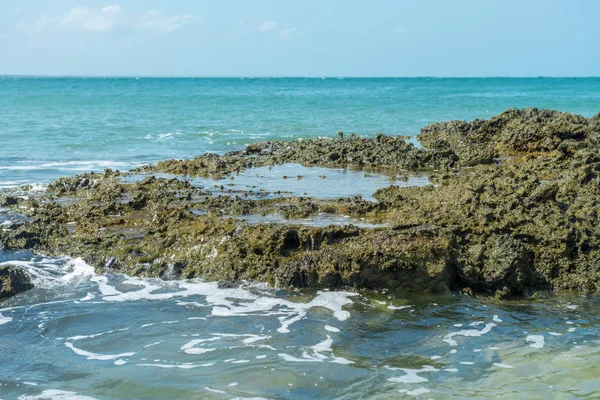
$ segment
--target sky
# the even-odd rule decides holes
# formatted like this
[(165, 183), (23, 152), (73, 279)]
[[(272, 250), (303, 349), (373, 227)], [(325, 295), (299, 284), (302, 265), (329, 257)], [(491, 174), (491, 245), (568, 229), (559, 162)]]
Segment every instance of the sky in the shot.
[(600, 1), (592, 0), (337, 0), (178, 0), (101, 0), (1, 0), (0, 5), (0, 74), (79, 76), (376, 76), (397, 77), (430, 76), (450, 77), (487, 76), (600, 76)]

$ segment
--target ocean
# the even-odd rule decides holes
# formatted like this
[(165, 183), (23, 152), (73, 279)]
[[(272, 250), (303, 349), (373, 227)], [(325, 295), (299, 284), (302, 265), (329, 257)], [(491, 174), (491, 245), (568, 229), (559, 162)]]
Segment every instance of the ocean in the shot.
[(600, 78), (578, 79), (553, 79), (549, 78), (519, 79), (491, 78), (467, 79), (417, 78), (412, 79), (294, 78), (211, 79), (125, 78), (30, 78), (0, 77), (0, 184), (5, 187), (31, 183), (47, 183), (59, 176), (106, 168), (124, 169), (169, 158), (190, 158), (208, 151), (223, 152), (241, 149), (250, 142), (272, 139), (293, 139), (326, 136), (335, 137), (338, 131), (363, 135), (383, 134), (414, 136), (427, 124), (454, 119), (488, 118), (509, 108), (533, 107), (555, 109), (576, 113), (589, 117), (600, 111)]
[[(79, 259), (0, 251), (0, 263), (20, 266), (30, 273), (36, 288), (0, 303), (0, 399), (309, 399), (582, 398), (600, 398), (600, 298), (592, 294), (568, 293), (529, 300), (496, 301), (453, 293), (427, 294), (402, 291), (282, 291), (257, 282), (233, 288), (199, 280), (166, 281), (100, 273)], [(253, 141), (337, 136), (338, 131), (368, 136), (378, 133), (415, 137), (425, 124), (454, 119), (488, 118), (512, 107), (551, 108), (591, 117), (600, 111), (600, 78), (371, 79), (345, 78), (38, 78), (0, 77), (0, 191), (11, 192), (26, 184), (34, 192), (60, 176), (107, 168), (123, 170), (169, 158), (191, 158), (204, 153), (240, 150)], [(338, 193), (330, 186), (326, 198), (358, 193), (368, 198), (377, 187), (351, 187), (359, 176), (336, 171), (347, 192)], [(9, 218), (7, 209), (0, 209), (0, 225)], [(373, 185), (385, 185), (385, 177), (380, 177)]]

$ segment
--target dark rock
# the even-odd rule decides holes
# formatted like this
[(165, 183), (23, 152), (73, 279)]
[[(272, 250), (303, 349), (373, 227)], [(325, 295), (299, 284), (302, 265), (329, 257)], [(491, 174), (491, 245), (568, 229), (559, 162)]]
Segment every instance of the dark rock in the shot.
[(523, 244), (520, 240), (514, 238), (508, 235), (501, 235), (490, 238), (486, 254), (487, 259), (484, 261), (482, 272), (484, 285), (490, 290), (500, 290), (506, 287), (510, 288), (513, 293), (518, 294), (523, 293), (524, 289), (532, 286), (533, 282), (532, 255)]
[(17, 197), (9, 196), (0, 196), (0, 206), (4, 207), (7, 206), (13, 206), (18, 204), (19, 203), (19, 199)]
[(529, 201), (534, 202), (539, 202), (547, 200), (554, 200), (555, 197), (559, 190), (558, 184), (554, 182), (548, 183), (542, 183), (533, 191), (529, 197)]
[(23, 270), (16, 267), (8, 266), (0, 266), (0, 301), (33, 288), (34, 287), (29, 277)]

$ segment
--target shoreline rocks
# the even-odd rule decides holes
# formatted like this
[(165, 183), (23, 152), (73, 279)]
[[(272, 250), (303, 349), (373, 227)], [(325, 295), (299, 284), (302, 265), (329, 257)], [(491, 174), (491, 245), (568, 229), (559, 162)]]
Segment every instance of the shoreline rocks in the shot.
[(11, 266), (0, 266), (0, 301), (4, 300), (8, 298), (33, 288), (34, 286), (31, 282), (30, 278), (22, 269)]
[[(0, 247), (7, 251), (19, 249), (81, 257), (101, 270), (167, 278), (194, 277), (225, 281), (256, 280), (283, 287), (308, 287), (406, 288), (425, 291), (454, 290), (507, 297), (528, 295), (540, 290), (572, 290), (595, 291), (600, 289), (600, 114), (588, 119), (568, 113), (534, 109), (511, 109), (489, 120), (457, 121), (433, 124), (422, 129), (419, 138), (424, 148), (417, 148), (400, 138), (378, 134), (371, 139), (354, 136), (288, 142), (280, 141), (254, 143), (242, 151), (222, 155), (208, 154), (189, 160), (168, 160), (125, 173), (110, 170), (58, 179), (42, 197), (14, 200), (7, 205), (16, 211), (27, 210), (28, 222), (0, 231)], [(404, 176), (416, 171), (428, 173), (435, 184), (421, 187), (388, 186), (375, 192), (376, 203), (358, 198), (326, 199), (265, 194), (251, 189), (244, 193), (214, 194), (189, 182), (191, 176), (234, 179), (238, 172), (254, 167), (276, 165), (284, 163), (378, 171)], [(295, 224), (244, 224), (239, 217), (250, 214), (264, 215), (276, 213), (290, 218), (304, 218), (321, 213), (380, 222), (386, 226), (362, 229), (351, 225), (318, 227)], [(176, 175), (165, 178), (152, 175), (128, 184), (124, 178), (139, 173), (150, 174), (166, 173)]]

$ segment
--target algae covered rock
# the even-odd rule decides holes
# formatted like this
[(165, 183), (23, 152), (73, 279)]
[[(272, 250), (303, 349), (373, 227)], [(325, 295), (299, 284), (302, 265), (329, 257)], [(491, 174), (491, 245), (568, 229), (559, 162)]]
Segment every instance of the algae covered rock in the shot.
[(8, 266), (0, 266), (0, 301), (33, 288), (34, 286), (31, 282), (30, 278), (23, 270), (16, 267)]
[(491, 163), (494, 158), (518, 153), (549, 152), (556, 150), (562, 141), (571, 139), (580, 140), (589, 137), (598, 132), (598, 128), (593, 119), (589, 120), (579, 115), (556, 111), (530, 108), (526, 109), (510, 109), (488, 120), (477, 119), (471, 122), (459, 121), (453, 121), (433, 124), (423, 128), (418, 137), (424, 146), (432, 148), (448, 148), (454, 150), (459, 158), (461, 165), (473, 165)]
[[(503, 297), (528, 294), (538, 290), (600, 290), (600, 114), (588, 119), (564, 112), (533, 109), (510, 109), (488, 120), (454, 121), (433, 124), (422, 129), (419, 137), (424, 147), (417, 148), (402, 138), (378, 134), (371, 138), (354, 135), (298, 141), (273, 141), (251, 144), (244, 150), (221, 155), (207, 154), (188, 160), (167, 160), (130, 173), (168, 172), (178, 177), (160, 178), (149, 176), (133, 182), (122, 179), (129, 174), (107, 170), (104, 174), (86, 174), (60, 179), (50, 185), (47, 194), (34, 199), (6, 198), (7, 207), (27, 214), (27, 221), (0, 231), (0, 246), (6, 250), (26, 249), (46, 254), (64, 254), (83, 258), (100, 270), (169, 279), (198, 277), (228, 282), (261, 281), (282, 287), (308, 287), (405, 288), (422, 291), (453, 290)], [(394, 176), (405, 176), (416, 171), (426, 172), (432, 184), (416, 187), (389, 186), (375, 192), (375, 202), (359, 198), (322, 199), (267, 193), (258, 188), (230, 193), (224, 188), (219, 195), (188, 182), (188, 176), (238, 179), (237, 172), (251, 168), (286, 163), (297, 163), (307, 166), (364, 169), (366, 173), (382, 170)], [(297, 224), (297, 218), (310, 218), (320, 213), (374, 222), (368, 229), (349, 225), (310, 226)], [(245, 223), (245, 216), (265, 216), (270, 214), (280, 215), (284, 223)]]
[(485, 252), (481, 272), (481, 283), (484, 290), (491, 291), (502, 290), (507, 287), (513, 294), (523, 294), (525, 290), (534, 286), (534, 271), (532, 261), (532, 254), (523, 244), (520, 240), (508, 235), (498, 235), (490, 238)]

